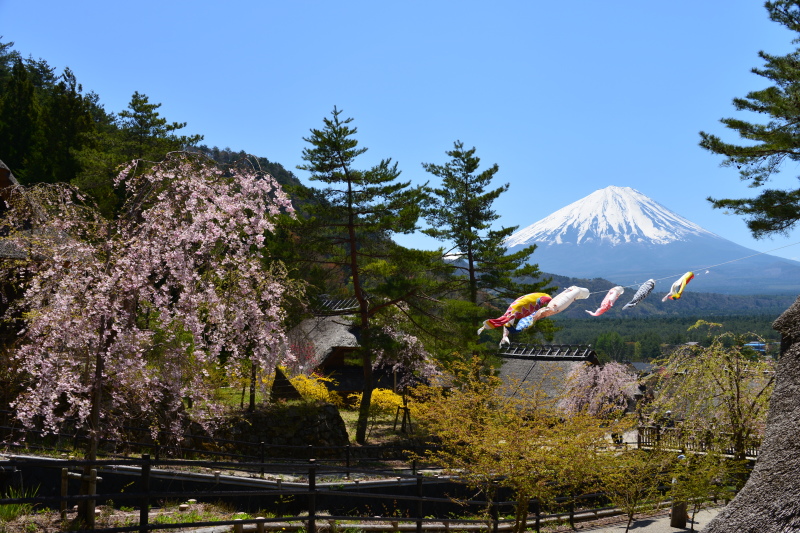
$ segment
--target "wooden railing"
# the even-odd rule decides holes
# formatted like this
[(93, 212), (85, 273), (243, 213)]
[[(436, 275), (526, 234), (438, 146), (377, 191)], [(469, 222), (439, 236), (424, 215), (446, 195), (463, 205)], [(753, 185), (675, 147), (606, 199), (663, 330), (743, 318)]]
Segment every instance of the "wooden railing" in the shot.
[[(343, 469), (318, 463), (313, 459), (301, 464), (252, 463), (247, 465), (253, 470), (263, 470), (292, 477), (292, 482), (221, 476), (219, 470), (213, 475), (170, 471), (170, 467), (196, 470), (241, 468), (242, 464), (202, 461), (153, 460), (148, 454), (140, 458), (90, 461), (11, 456), (0, 462), (0, 468), (25, 476), (33, 468), (58, 472), (67, 481), (76, 475), (69, 472), (90, 470), (97, 481), (106, 480), (89, 494), (80, 495), (63, 483), (61, 493), (11, 498), (0, 497), (0, 505), (35, 504), (37, 509), (60, 509), (64, 520), (73, 518), (72, 505), (83, 501), (92, 508), (110, 502), (138, 508), (138, 523), (124, 526), (100, 527), (91, 520), (76, 533), (150, 532), (170, 528), (212, 526), (232, 526), (234, 531), (282, 531), (303, 529), (307, 533), (338, 528), (391, 532), (396, 531), (447, 531), (508, 530), (514, 521), (509, 515), (518, 502), (480, 500), (469, 490), (455, 504), (450, 485), (445, 491), (437, 486), (451, 479), (432, 475), (404, 474), (382, 470), (357, 470), (362, 481), (350, 480)], [(150, 512), (156, 502), (213, 502), (233, 497), (239, 500), (257, 499), (261, 509), (270, 511), (270, 517), (165, 524), (156, 522)], [(528, 507), (530, 527), (537, 533), (546, 522), (575, 522), (616, 513), (601, 492), (557, 499), (556, 506), (562, 511), (549, 514), (537, 500), (531, 500)], [(123, 490), (111, 491), (102, 487), (124, 472), (130, 479)], [(371, 512), (353, 512), (363, 499), (380, 503), (375, 507), (365, 506)], [(461, 512), (435, 512), (435, 507), (457, 505)], [(205, 478), (205, 486), (190, 490), (184, 487), (189, 481), (200, 482)], [(381, 509), (380, 516), (376, 516), (375, 509)]]
[[(702, 431), (694, 431), (686, 430), (680, 427), (664, 427), (656, 425), (652, 426), (639, 426), (637, 443), (640, 448), (658, 448), (676, 450), (683, 452), (692, 452), (703, 453), (713, 451), (732, 456), (736, 454), (733, 446), (729, 444), (720, 450), (717, 443), (722, 442), (731, 443), (731, 434), (723, 432), (714, 432), (710, 430)], [(745, 445), (745, 454), (747, 458), (754, 459), (758, 457), (760, 441), (756, 439), (750, 439)]]

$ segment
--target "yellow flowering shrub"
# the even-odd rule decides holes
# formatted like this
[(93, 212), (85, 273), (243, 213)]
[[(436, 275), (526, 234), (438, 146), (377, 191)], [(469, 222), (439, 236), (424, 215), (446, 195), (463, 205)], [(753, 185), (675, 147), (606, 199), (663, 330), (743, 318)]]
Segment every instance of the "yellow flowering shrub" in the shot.
[[(397, 411), (397, 407), (402, 407), (403, 403), (402, 396), (389, 389), (375, 388), (372, 393), (370, 407), (370, 418), (388, 414), (395, 414)], [(361, 403), (362, 393), (355, 393), (348, 396), (348, 404), (357, 406)]]
[[(388, 389), (383, 389), (377, 388), (372, 391), (369, 413), (367, 433), (367, 438), (370, 435), (381, 417), (397, 413), (397, 407), (402, 406), (402, 397)], [(356, 407), (360, 404), (362, 397), (362, 393), (355, 393), (348, 396), (348, 404)]]
[(299, 374), (289, 379), (292, 384), (298, 391), (305, 401), (314, 402), (319, 401), (333, 404), (339, 407), (343, 407), (344, 403), (340, 395), (335, 392), (329, 391), (325, 384), (330, 383), (335, 384), (335, 380), (331, 378), (313, 374), (309, 376), (303, 374)]

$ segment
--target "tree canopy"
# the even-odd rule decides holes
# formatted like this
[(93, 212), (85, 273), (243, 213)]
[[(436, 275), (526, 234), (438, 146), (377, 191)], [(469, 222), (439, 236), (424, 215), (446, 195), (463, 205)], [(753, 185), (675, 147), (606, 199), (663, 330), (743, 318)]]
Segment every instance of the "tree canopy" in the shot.
[[(93, 458), (101, 431), (106, 435), (119, 429), (125, 419), (144, 418), (152, 427), (173, 429), (187, 413), (203, 423), (216, 413), (213, 392), (218, 385), (209, 380), (217, 366), (249, 358), (268, 368), (287, 355), (283, 347), (282, 300), (288, 289), (278, 264), (265, 269), (260, 252), (274, 227), (273, 216), (292, 208), (285, 194), (270, 177), (244, 169), (227, 178), (201, 159), (178, 155), (143, 171), (135, 162), (120, 173), (118, 184), (127, 192), (122, 216), (108, 221), (79, 190), (65, 184), (42, 184), (13, 191), (3, 223), (8, 232), (3, 244), (19, 251), (18, 258), (0, 262), (0, 278), (23, 296), (12, 302), (4, 317), (16, 325), (20, 336), (12, 348), (26, 387), (13, 404), (18, 418), (30, 426), (42, 421), (46, 431), (55, 431), (68, 418), (79, 427), (89, 428), (93, 448), (88, 455)], [(188, 411), (182, 399), (191, 398), (194, 409)]]
[[(452, 150), (445, 152), (451, 159), (443, 165), (423, 163), (423, 168), (441, 180), (441, 186), (432, 188), (433, 196), (431, 204), (426, 211), (426, 217), (431, 227), (423, 232), (452, 246), (446, 253), (449, 258), (462, 260), (453, 262), (454, 268), (464, 272), (464, 292), (470, 301), (477, 304), (479, 291), (484, 291), (483, 298), (496, 299), (513, 299), (526, 292), (535, 292), (546, 285), (548, 280), (526, 285), (518, 282), (521, 278), (539, 276), (537, 265), (525, 264), (537, 247), (533, 245), (507, 255), (503, 241), (515, 231), (516, 227), (502, 228), (498, 230), (491, 229), (491, 224), (500, 217), (492, 208), (494, 201), (511, 187), (508, 183), (493, 189), (487, 190), (499, 168), (497, 163), (479, 172), (480, 158), (475, 155), (476, 148), (465, 149), (462, 141), (456, 141)], [(491, 296), (485, 293), (491, 289)]]
[[(492, 228), (492, 224), (501, 217), (491, 207), (498, 197), (509, 190), (509, 183), (491, 189), (491, 183), (500, 168), (496, 163), (480, 171), (480, 158), (476, 156), (476, 147), (466, 149), (462, 141), (455, 141), (453, 148), (445, 153), (451, 158), (444, 164), (422, 163), (423, 168), (441, 181), (437, 186), (433, 186), (425, 211), (425, 216), (430, 227), (422, 232), (445, 243), (444, 256), (453, 273), (454, 280), (453, 291), (450, 295), (454, 325), (463, 325), (458, 335), (462, 342), (470, 338), (475, 323), (505, 310), (509, 303), (524, 294), (543, 291), (550, 282), (549, 278), (535, 281), (541, 274), (537, 265), (528, 262), (537, 246), (533, 245), (509, 254), (503, 242), (518, 228), (514, 227)], [(547, 321), (535, 326), (531, 331), (551, 331), (551, 323)], [(477, 348), (467, 343), (466, 349)]]
[(422, 272), (431, 264), (432, 253), (409, 250), (395, 244), (390, 237), (396, 233), (409, 233), (417, 229), (417, 222), (424, 197), (424, 189), (399, 180), (400, 171), (390, 159), (384, 159), (369, 169), (357, 168), (357, 159), (368, 149), (359, 146), (356, 137), (357, 129), (351, 126), (352, 118), (341, 118), (342, 111), (334, 107), (331, 116), (323, 119), (324, 128), (312, 129), (302, 156), (306, 163), (297, 168), (311, 172), (310, 180), (324, 184), (322, 189), (307, 188), (295, 190), (304, 202), (301, 212), (304, 216), (298, 222), (304, 241), (303, 248), (310, 252), (306, 259), (337, 274), (350, 296), (356, 298), (359, 307), (355, 313), (360, 332), (360, 347), (364, 380), (356, 439), (360, 444), (365, 441), (371, 394), (373, 386), (372, 369), (376, 337), (374, 330), (376, 315), (393, 311), (409, 314), (414, 307), (425, 307), (428, 299), (425, 290), (430, 278)]
[[(739, 144), (724, 141), (715, 134), (700, 131), (700, 146), (714, 153), (726, 156), (722, 166), (735, 166), (739, 171), (740, 178), (754, 188), (763, 188), (782, 168), (789, 173), (788, 163), (800, 161), (800, 97), (800, 48), (786, 55), (774, 55), (760, 50), (759, 55), (764, 61), (764, 67), (753, 68), (752, 72), (772, 83), (770, 87), (750, 92), (744, 97), (734, 98), (733, 103), (736, 110), (762, 115), (765, 122), (758, 123), (739, 118), (725, 118), (720, 121), (728, 128), (736, 132), (744, 142)], [(708, 198), (715, 208), (727, 209), (736, 214), (745, 216), (747, 225), (754, 237), (759, 238), (778, 233), (786, 234), (800, 221), (800, 188), (764, 188), (756, 197), (735, 199)], [(771, 19), (800, 34), (800, 4), (795, 0), (777, 0), (764, 3)]]

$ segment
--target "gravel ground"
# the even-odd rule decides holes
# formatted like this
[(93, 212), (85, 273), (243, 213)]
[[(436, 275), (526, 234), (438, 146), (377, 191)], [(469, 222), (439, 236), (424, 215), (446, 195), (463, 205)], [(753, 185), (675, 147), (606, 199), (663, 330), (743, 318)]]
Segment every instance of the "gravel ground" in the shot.
[[(695, 523), (687, 522), (687, 528), (675, 528), (670, 526), (669, 510), (667, 510), (647, 516), (638, 516), (629, 529), (629, 533), (673, 533), (687, 531), (692, 531), (692, 525), (694, 531), (699, 532), (717, 515), (721, 508), (702, 509), (695, 517)], [(618, 516), (581, 524), (577, 524), (575, 529), (595, 533), (622, 533), (626, 532), (627, 518)], [(562, 531), (570, 531), (569, 527)]]

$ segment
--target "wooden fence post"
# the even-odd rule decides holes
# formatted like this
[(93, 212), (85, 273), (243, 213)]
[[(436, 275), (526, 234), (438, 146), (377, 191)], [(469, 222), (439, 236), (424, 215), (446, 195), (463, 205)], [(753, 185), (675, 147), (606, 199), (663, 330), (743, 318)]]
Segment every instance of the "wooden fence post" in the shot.
[(309, 470), (308, 489), (309, 494), (308, 509), (308, 516), (309, 516), (307, 533), (316, 533), (316, 527), (315, 523), (316, 515), (316, 474), (317, 466), (314, 458), (308, 460), (310, 464)]
[(261, 440), (259, 447), (260, 460), (261, 464), (260, 471), (260, 478), (264, 480), (265, 474), (264, 464), (265, 462), (265, 443)]
[[(87, 525), (89, 529), (95, 529), (95, 520), (96, 500), (92, 499), (87, 500), (87, 512), (86, 510)], [(88, 482), (88, 493), (94, 496), (97, 492), (97, 469), (95, 468), (90, 470)]]
[(498, 533), (499, 529), (499, 512), (497, 504), (493, 501), (490, 506), (490, 515), (493, 523), (492, 528), (493, 533)]
[(150, 480), (150, 474), (151, 466), (149, 454), (143, 454), (142, 457), (143, 463), (141, 471), (140, 489), (143, 493), (140, 504), (140, 533), (148, 533), (149, 529), (149, 502)]
[(68, 484), (68, 468), (64, 467), (61, 473), (61, 493), (62, 499), (60, 503), (60, 515), (62, 521), (66, 520), (67, 516), (67, 506)]
[(573, 497), (570, 502), (569, 511), (569, 523), (570, 527), (574, 530), (575, 528), (574, 520), (575, 516), (575, 503), (574, 494)]
[(349, 443), (345, 448), (346, 454), (346, 479), (350, 479), (351, 456), (351, 448)]
[(417, 475), (416, 483), (417, 493), (416, 495), (418, 499), (417, 502), (417, 516), (416, 533), (422, 533), (423, 519), (423, 479), (421, 475)]

